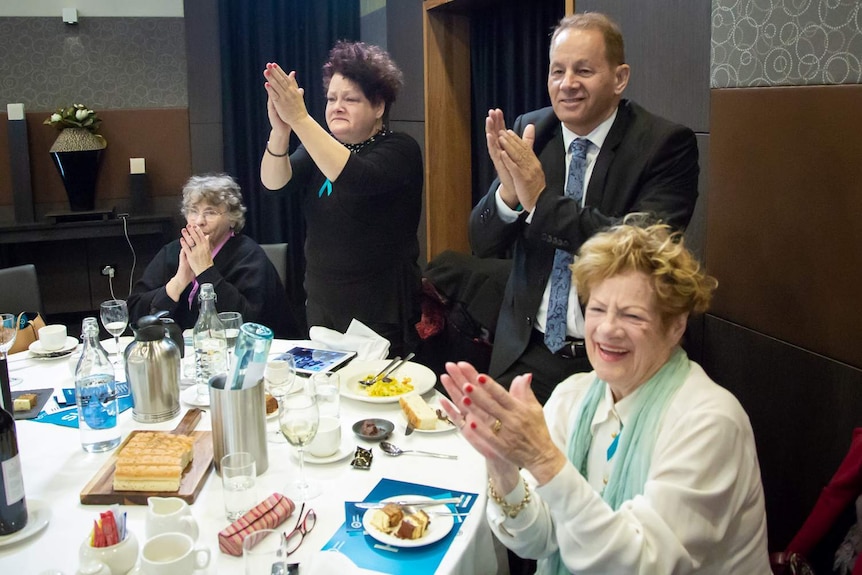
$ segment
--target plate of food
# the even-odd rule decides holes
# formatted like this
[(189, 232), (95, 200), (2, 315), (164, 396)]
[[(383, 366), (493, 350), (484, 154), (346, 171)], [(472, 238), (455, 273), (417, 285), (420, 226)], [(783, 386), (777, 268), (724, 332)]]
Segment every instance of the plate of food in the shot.
[[(421, 547), (438, 541), (447, 536), (455, 524), (451, 509), (445, 505), (424, 505), (417, 507), (392, 503), (381, 508), (367, 510), (363, 516), (363, 525), (367, 534), (379, 542), (396, 547)], [(381, 500), (382, 504), (391, 501), (426, 503), (434, 500), (432, 498), (416, 495), (401, 495)]]
[(399, 402), (405, 422), (410, 424), (417, 433), (437, 433), (451, 431), (457, 428), (439, 404), (429, 404), (418, 394), (412, 393), (399, 397)]
[(390, 363), (389, 359), (364, 361), (354, 360), (339, 371), (341, 386), (341, 396), (371, 403), (392, 403), (397, 402), (400, 396), (410, 393), (424, 394), (433, 388), (437, 379), (433, 371), (421, 364), (410, 362), (404, 363), (391, 378), (390, 383), (379, 380), (370, 385), (365, 385), (360, 382), (373, 378)]

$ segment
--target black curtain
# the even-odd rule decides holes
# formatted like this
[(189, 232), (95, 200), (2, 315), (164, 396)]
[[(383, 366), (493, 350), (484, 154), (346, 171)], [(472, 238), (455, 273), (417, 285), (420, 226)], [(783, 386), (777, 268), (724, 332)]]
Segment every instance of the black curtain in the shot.
[(547, 89), (548, 58), (550, 35), (554, 27), (565, 14), (564, 0), (535, 0), (531, 3), (520, 0), (499, 0), (484, 8), (474, 10), (471, 15), (471, 50), (472, 126), (473, 206), (485, 195), (495, 176), (494, 169), (487, 152), (484, 123), (489, 109), (500, 108), (504, 113), (509, 128), (517, 116), (526, 112), (550, 105)]
[[(288, 242), (288, 293), (303, 323), (305, 297), (303, 288), (304, 266), (303, 248), (305, 233), (298, 197), (266, 191), (260, 182), (259, 165), (269, 131), (263, 73), (266, 62), (276, 62), (287, 71), (296, 70), (298, 83), (305, 91), (305, 100), (309, 113), (324, 126), (325, 94), (322, 87), (321, 70), (330, 49), (338, 39), (359, 40), (360, 28), (359, 2), (353, 0), (219, 0), (219, 15), (222, 74), (225, 170), (236, 178), (242, 188), (245, 203), (248, 209), (245, 233), (260, 243)], [(291, 151), (299, 144), (292, 136)]]

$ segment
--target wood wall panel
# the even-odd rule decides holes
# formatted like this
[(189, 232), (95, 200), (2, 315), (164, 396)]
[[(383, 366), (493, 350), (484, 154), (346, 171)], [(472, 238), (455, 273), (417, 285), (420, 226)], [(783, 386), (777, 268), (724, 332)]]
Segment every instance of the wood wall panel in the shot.
[(862, 163), (862, 85), (841, 86), (732, 89), (712, 91), (707, 251), (708, 270), (721, 282), (711, 311), (717, 316), (856, 367), (862, 367), (862, 347), (858, 339), (862, 316), (859, 294), (862, 281)]
[[(188, 108), (160, 108), (151, 109), (107, 110), (98, 112), (103, 121), (100, 131), (109, 144), (104, 153), (96, 187), (96, 208), (107, 209), (117, 205), (127, 209), (129, 194), (129, 157), (144, 157), (153, 197), (179, 196), (182, 186), (191, 174), (191, 161)], [(26, 117), (29, 134), (33, 196), (37, 209), (37, 217), (47, 211), (68, 210), (68, 203), (64, 187), (48, 152), (57, 135), (57, 130), (41, 124), (49, 112), (27, 112)], [(7, 115), (2, 113), (0, 119), (0, 167), (8, 166)], [(8, 170), (1, 170), (0, 175), (0, 206), (12, 204), (12, 190)]]
[[(835, 472), (849, 446), (853, 430), (860, 425), (862, 410), (862, 371), (707, 314), (705, 319), (704, 356), (703, 366), (709, 375), (737, 397), (749, 415), (756, 439), (766, 500), (770, 550), (783, 550), (804, 521), (824, 486)], [(824, 545), (833, 554), (836, 546)], [(839, 531), (842, 537), (847, 528), (845, 524)]]
[(433, 2), (426, 0), (424, 20), (425, 68), (425, 114), (426, 144), (425, 168), (428, 253), (429, 260), (447, 249), (469, 253), (470, 249), (467, 231), (471, 207), (470, 72), (470, 41), (469, 18), (465, 15), (443, 9), (431, 10)]

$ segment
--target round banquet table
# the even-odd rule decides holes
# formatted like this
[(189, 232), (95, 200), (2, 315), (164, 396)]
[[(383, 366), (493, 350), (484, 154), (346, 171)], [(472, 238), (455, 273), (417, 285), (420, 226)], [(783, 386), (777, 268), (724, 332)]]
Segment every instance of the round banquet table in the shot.
[[(306, 477), (320, 486), (322, 494), (306, 504), (316, 511), (319, 521), (290, 560), (300, 563), (300, 573), (318, 572), (330, 552), (319, 551), (345, 521), (344, 501), (362, 501), (382, 478), (478, 494), (470, 514), (453, 528), (459, 530), (441, 561), (436, 573), (473, 575), (494, 574), (498, 570), (491, 535), (484, 516), (486, 480), (484, 461), (455, 430), (442, 433), (415, 433), (405, 437), (405, 420), (397, 403), (371, 403), (341, 397), (342, 435), (352, 446), (373, 447), (373, 462), (369, 471), (350, 467), (351, 456), (333, 463), (305, 465)], [(88, 454), (81, 449), (78, 429), (19, 419), (16, 424), (26, 496), (31, 505), (39, 504), (50, 510), (50, 520), (43, 530), (12, 544), (0, 543), (0, 572), (34, 575), (45, 573), (73, 575), (78, 567), (78, 547), (89, 534), (94, 520), (108, 505), (82, 505), (79, 498), (81, 490), (114, 453)], [(212, 469), (191, 509), (201, 531), (196, 544), (209, 546), (213, 556), (208, 568), (194, 573), (243, 574), (243, 560), (218, 551), (217, 533), (230, 523), (225, 519), (221, 479)], [(57, 390), (74, 387), (69, 357), (49, 360), (35, 358), (27, 351), (8, 356), (13, 391), (53, 387)], [(396, 424), (390, 440), (401, 448), (458, 454), (457, 460), (405, 455), (393, 458), (382, 453), (378, 446), (355, 437), (350, 428), (355, 421), (370, 417), (383, 417)], [(286, 443), (267, 443), (269, 468), (257, 478), (257, 500), (284, 489), (298, 475), (298, 465), (293, 448)], [(157, 424), (145, 424), (133, 421), (131, 408), (120, 414), (118, 422), (124, 438), (132, 430), (172, 430), (191, 406), (181, 402), (180, 413), (175, 419)], [(146, 505), (123, 505), (120, 510), (127, 512), (128, 526), (143, 546)], [(272, 345), (270, 356), (311, 342), (276, 340)], [(210, 412), (206, 407), (195, 431), (211, 429)], [(278, 529), (292, 529), (297, 517), (295, 512)], [(431, 403), (440, 398), (434, 390), (423, 395)], [(109, 352), (113, 351), (113, 340), (102, 342)], [(356, 568), (358, 573), (381, 572)]]

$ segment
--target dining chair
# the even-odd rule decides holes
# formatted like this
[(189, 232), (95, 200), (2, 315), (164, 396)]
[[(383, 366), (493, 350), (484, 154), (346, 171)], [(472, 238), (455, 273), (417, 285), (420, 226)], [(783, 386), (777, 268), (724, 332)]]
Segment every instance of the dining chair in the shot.
[(4, 313), (13, 313), (17, 314), (24, 311), (44, 313), (36, 269), (33, 263), (0, 269), (0, 310)]
[(275, 243), (273, 244), (260, 244), (267, 256), (273, 264), (284, 286), (287, 286), (287, 243)]

